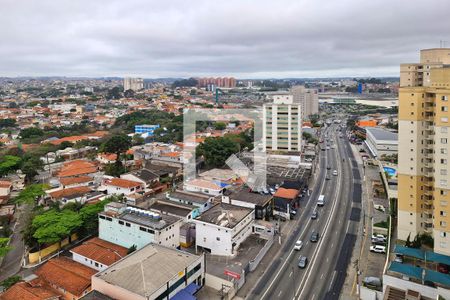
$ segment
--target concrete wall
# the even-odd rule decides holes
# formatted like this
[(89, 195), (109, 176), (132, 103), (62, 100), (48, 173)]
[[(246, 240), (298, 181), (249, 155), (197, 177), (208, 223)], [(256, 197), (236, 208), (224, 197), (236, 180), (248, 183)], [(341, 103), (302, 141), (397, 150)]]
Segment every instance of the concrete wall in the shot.
[(430, 287), (416, 283), (392, 276), (384, 274), (383, 277), (383, 293), (384, 293), (387, 285), (393, 286), (399, 289), (406, 290), (408, 289), (420, 292), (421, 295), (435, 299), (440, 295), (446, 299), (450, 299), (450, 290), (440, 288), (436, 288)]
[(235, 296), (236, 292), (235, 288), (234, 287), (234, 283), (210, 274), (206, 272), (205, 277), (205, 285), (211, 288), (219, 291), (222, 290), (222, 285), (224, 285), (231, 288), (228, 291), (227, 297), (223, 298), (226, 299), (231, 299)]

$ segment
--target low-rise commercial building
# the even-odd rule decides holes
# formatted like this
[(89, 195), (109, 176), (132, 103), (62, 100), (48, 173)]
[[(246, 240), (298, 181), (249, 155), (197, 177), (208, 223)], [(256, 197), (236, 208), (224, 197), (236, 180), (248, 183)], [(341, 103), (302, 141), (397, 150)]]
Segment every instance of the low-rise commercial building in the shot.
[(390, 155), (398, 153), (398, 134), (381, 128), (371, 127), (366, 127), (366, 144), (369, 149), (371, 153), (374, 157), (380, 157), (383, 155)]
[(129, 206), (123, 203), (113, 202), (106, 205), (103, 212), (99, 213), (99, 238), (124, 247), (129, 248), (134, 245), (139, 249), (152, 242), (157, 244), (175, 248), (179, 246), (179, 234), (182, 221), (179, 217), (168, 215), (163, 215), (149, 210), (145, 210)]
[[(150, 244), (126, 257), (108, 268), (92, 277), (92, 288), (97, 291), (114, 299), (131, 300), (143, 300), (154, 299), (159, 300), (170, 299), (179, 293), (192, 296), (204, 283), (205, 273), (205, 260), (203, 255), (199, 256), (185, 252), (153, 244)], [(179, 299), (193, 299), (185, 296)]]
[(235, 255), (240, 244), (251, 234), (254, 221), (254, 210), (249, 208), (223, 203), (217, 203), (212, 207), (194, 220), (196, 227), (196, 247), (200, 247), (214, 255), (218, 255), (231, 256)]

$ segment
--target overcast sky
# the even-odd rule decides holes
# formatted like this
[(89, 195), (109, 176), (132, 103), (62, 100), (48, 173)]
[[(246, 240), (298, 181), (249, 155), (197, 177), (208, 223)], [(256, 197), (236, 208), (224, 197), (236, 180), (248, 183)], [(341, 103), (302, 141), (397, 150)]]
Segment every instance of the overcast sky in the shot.
[(441, 40), (447, 40), (450, 48), (450, 0), (444, 0), (293, 0), (289, 1), (239, 0), (157, 0), (0, 0), (0, 76), (140, 76), (145, 77), (234, 76), (238, 78), (366, 76), (398, 76), (400, 62), (418, 62), (419, 49), (439, 47)]

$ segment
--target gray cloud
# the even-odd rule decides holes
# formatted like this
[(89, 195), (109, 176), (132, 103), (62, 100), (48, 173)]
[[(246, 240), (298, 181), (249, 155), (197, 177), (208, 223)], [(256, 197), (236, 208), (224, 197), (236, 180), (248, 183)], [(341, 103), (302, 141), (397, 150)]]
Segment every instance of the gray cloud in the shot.
[(164, 1), (134, 0), (129, 1), (109, 0), (57, 0), (3, 0), (0, 15), (0, 76), (44, 75), (91, 76), (129, 76), (160, 77), (173, 76), (232, 75), (242, 78), (269, 77), (382, 76), (398, 75), (399, 63), (417, 61), (419, 49), (439, 46), (439, 40), (450, 40), (448, 11), (450, 11), (450, 2), (446, 0), (412, 1), (308, 0), (275, 1), (261, 0), (194, 1), (172, 0)]

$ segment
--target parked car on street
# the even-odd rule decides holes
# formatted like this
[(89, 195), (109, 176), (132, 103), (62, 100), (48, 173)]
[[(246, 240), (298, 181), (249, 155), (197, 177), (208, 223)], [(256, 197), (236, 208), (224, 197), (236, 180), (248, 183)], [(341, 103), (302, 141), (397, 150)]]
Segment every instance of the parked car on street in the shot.
[(371, 252), (380, 253), (386, 253), (386, 248), (385, 246), (377, 245), (372, 245), (370, 246), (370, 250)]

